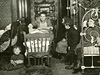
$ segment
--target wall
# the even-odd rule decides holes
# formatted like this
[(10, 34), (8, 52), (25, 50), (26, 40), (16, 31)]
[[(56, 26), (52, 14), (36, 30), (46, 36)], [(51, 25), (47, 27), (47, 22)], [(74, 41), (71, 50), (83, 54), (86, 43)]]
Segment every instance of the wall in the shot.
[(10, 23), (11, 23), (11, 9), (10, 8), (11, 0), (0, 0), (0, 28), (3, 28)]

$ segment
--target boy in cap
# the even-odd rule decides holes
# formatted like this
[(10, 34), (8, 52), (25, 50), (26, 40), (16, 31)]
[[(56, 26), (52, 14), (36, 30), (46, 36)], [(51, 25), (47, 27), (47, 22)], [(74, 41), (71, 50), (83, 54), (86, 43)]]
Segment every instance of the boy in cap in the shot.
[(75, 55), (75, 51), (74, 50), (79, 42), (80, 38), (80, 33), (78, 29), (78, 27), (76, 24), (75, 26), (73, 20), (67, 17), (65, 17), (64, 16), (63, 21), (62, 23), (66, 26), (65, 27), (68, 33), (67, 35), (68, 41), (68, 45), (70, 49), (67, 55), (68, 56), (70, 56), (70, 63), (69, 67), (64, 67), (66, 68), (73, 69), (75, 65), (77, 60), (77, 56)]

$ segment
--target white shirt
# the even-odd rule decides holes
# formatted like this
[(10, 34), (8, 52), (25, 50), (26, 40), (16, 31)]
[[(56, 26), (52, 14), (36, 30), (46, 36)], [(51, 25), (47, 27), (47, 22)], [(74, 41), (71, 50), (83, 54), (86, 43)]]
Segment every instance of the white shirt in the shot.
[(47, 28), (47, 23), (45, 22), (40, 22), (40, 28)]

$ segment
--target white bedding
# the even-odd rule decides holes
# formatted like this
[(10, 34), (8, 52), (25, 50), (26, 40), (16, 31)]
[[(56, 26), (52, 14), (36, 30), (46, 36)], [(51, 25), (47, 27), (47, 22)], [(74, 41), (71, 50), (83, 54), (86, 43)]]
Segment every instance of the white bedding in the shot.
[(83, 53), (86, 55), (99, 55), (99, 47), (91, 46), (87, 47), (84, 47), (83, 49)]

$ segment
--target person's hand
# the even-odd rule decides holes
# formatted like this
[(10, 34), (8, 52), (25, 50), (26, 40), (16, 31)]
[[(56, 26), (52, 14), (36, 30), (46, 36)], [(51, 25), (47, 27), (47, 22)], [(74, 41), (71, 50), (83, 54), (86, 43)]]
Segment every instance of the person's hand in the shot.
[(53, 29), (52, 25), (51, 27), (49, 27), (50, 30), (54, 30)]
[(65, 37), (64, 39), (63, 37), (62, 41), (66, 41)]
[(15, 66), (18, 65), (12, 60), (11, 59), (11, 64)]

